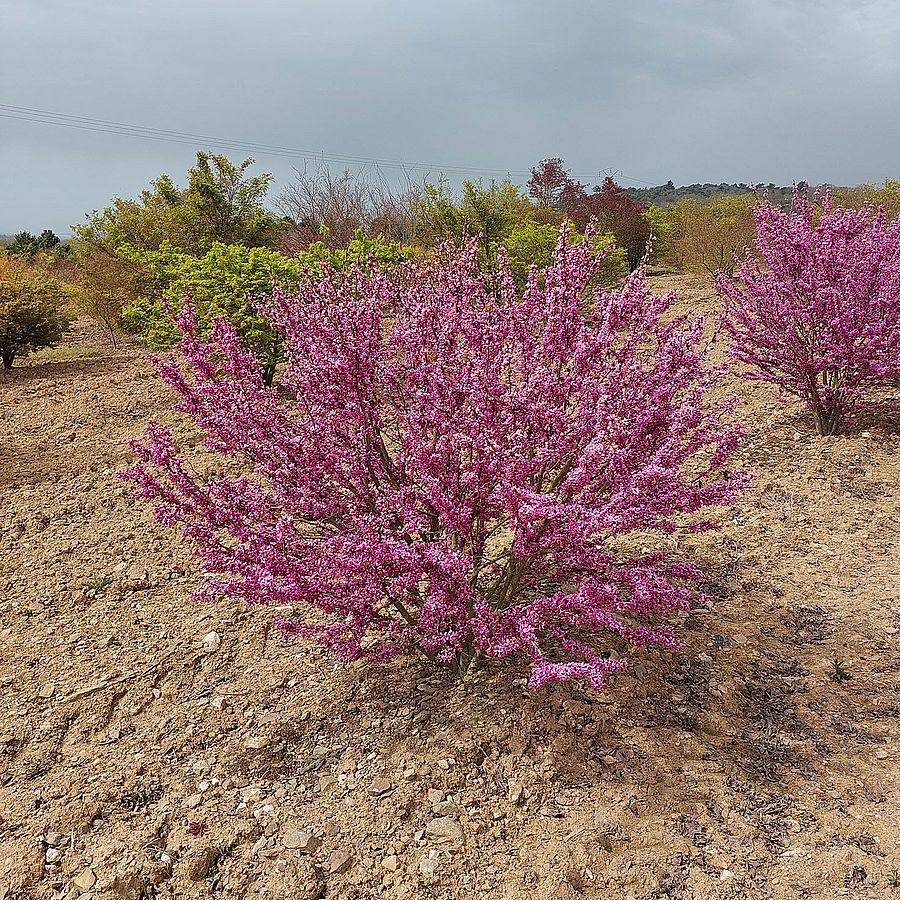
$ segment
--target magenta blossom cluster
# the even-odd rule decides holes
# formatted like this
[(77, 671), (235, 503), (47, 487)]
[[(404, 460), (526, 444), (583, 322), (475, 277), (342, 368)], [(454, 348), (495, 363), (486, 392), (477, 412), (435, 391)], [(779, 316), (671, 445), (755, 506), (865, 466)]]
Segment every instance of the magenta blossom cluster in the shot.
[(732, 338), (731, 355), (750, 367), (749, 376), (774, 383), (786, 394), (802, 399), (812, 414), (819, 434), (834, 434), (864, 404), (866, 390), (900, 376), (900, 220), (887, 222), (883, 212), (867, 207), (857, 210), (834, 209), (830, 193), (825, 196), (820, 208), (795, 190), (793, 208), (789, 213), (763, 200), (754, 208), (758, 231), (754, 252), (749, 248), (733, 280), (719, 272), (717, 285), (726, 302), (725, 324)]
[(654, 296), (640, 270), (609, 294), (590, 289), (601, 261), (589, 240), (573, 245), (563, 231), (551, 267), (532, 274), (522, 294), (502, 267), (500, 276), (479, 272), (477, 247), (443, 248), (434, 256), (385, 271), (375, 267), (311, 276), (295, 297), (276, 291), (264, 311), (284, 340), (286, 364), (276, 387), (262, 384), (257, 362), (226, 321), (219, 319), (207, 341), (197, 337), (189, 304), (179, 315), (180, 357), (159, 362), (162, 378), (182, 396), (177, 406), (203, 430), (207, 448), (239, 460), (241, 475), (200, 479), (179, 458), (169, 431), (155, 423), (133, 448), (140, 462), (124, 473), (154, 505), (159, 521), (179, 528), (196, 543), (208, 580), (198, 597), (238, 596), (252, 603), (290, 605), (304, 616), (279, 623), (286, 633), (315, 637), (345, 661), (416, 651), (466, 672), (473, 661), (519, 655), (529, 660), (532, 686), (580, 677), (599, 690), (606, 674), (624, 668), (623, 648), (678, 645), (670, 615), (689, 608), (696, 568), (660, 552), (627, 552), (628, 542), (648, 543), (647, 533), (709, 527), (694, 514), (703, 507), (731, 504), (746, 478), (724, 469), (740, 438), (725, 406), (712, 402), (707, 391), (722, 374), (704, 365), (702, 322), (670, 314), (674, 295)]

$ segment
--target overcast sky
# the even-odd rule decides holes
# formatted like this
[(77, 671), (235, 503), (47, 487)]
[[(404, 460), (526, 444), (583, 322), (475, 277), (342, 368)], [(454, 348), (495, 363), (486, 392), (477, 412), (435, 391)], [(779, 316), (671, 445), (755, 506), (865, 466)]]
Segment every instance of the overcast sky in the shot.
[[(900, 176), (900, 4), (895, 0), (459, 0), (316, 0), (0, 0), (0, 104), (282, 147), (428, 165), (407, 171), (420, 182), (449, 166), (507, 172), (523, 183), (531, 166), (543, 157), (560, 156), (583, 181), (609, 168), (626, 184), (709, 181), (858, 183)], [(37, 123), (0, 116), (0, 232), (52, 228), (61, 233), (115, 196), (132, 197), (163, 171), (182, 183), (198, 146)], [(258, 169), (276, 174), (276, 191), (304, 161), (256, 151)], [(250, 154), (226, 150), (233, 160)]]

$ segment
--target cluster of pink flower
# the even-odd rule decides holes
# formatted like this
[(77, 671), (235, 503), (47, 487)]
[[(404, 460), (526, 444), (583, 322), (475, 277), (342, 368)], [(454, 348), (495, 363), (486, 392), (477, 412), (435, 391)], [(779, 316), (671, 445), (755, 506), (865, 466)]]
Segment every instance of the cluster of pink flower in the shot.
[(704, 363), (702, 321), (670, 314), (673, 296), (651, 293), (640, 270), (611, 293), (589, 288), (600, 262), (589, 240), (572, 246), (563, 230), (551, 265), (518, 294), (509, 276), (485, 277), (478, 270), (476, 247), (442, 248), (437, 255), (390, 270), (331, 272), (310, 279), (296, 297), (276, 291), (265, 311), (284, 339), (286, 364), (276, 387), (263, 386), (256, 361), (227, 322), (219, 319), (208, 341), (196, 336), (189, 303), (178, 317), (181, 360), (159, 361), (162, 377), (181, 395), (180, 408), (204, 431), (208, 448), (240, 459), (243, 475), (201, 479), (187, 471), (166, 428), (154, 423), (134, 449), (140, 461), (124, 474), (155, 507), (160, 522), (180, 527), (196, 544), (209, 577), (200, 597), (239, 596), (252, 603), (285, 604), (309, 610), (309, 617), (279, 623), (287, 633), (316, 637), (346, 661), (416, 651), (465, 671), (474, 660), (522, 655), (529, 660), (532, 686), (580, 677), (596, 688), (625, 662), (601, 643), (605, 633), (620, 647), (676, 646), (670, 614), (688, 608), (698, 572), (661, 552), (625, 552), (622, 535), (706, 528), (698, 510), (732, 503), (747, 477), (725, 468), (741, 437), (726, 404), (712, 402), (708, 389), (724, 374)]
[(840, 428), (863, 404), (866, 390), (900, 376), (900, 219), (888, 223), (883, 213), (870, 208), (847, 210), (833, 207), (830, 194), (824, 197), (820, 211), (810, 199), (795, 191), (793, 211), (786, 212), (766, 201), (755, 206), (758, 231), (755, 254), (749, 249), (733, 280), (720, 273), (717, 282), (726, 304), (725, 322), (732, 339), (731, 352), (736, 359), (751, 367), (747, 375), (774, 383), (787, 394), (800, 398), (808, 406), (820, 434), (832, 434)]

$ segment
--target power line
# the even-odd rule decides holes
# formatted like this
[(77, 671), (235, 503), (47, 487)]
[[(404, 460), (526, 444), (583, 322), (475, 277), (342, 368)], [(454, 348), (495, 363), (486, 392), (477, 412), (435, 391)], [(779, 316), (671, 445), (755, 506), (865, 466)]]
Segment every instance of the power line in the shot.
[(305, 159), (322, 159), (335, 162), (357, 165), (375, 165), (387, 168), (439, 170), (455, 174), (514, 174), (511, 170), (453, 165), (436, 165), (326, 152), (322, 150), (303, 149), (201, 134), (163, 129), (11, 105), (0, 103), (0, 116), (25, 121), (98, 132), (180, 143), (210, 143), (232, 150), (254, 151), (273, 156)]
[[(195, 146), (199, 143), (214, 145), (221, 149), (261, 154), (265, 156), (294, 159), (328, 161), (345, 165), (404, 170), (435, 171), (457, 175), (530, 176), (531, 171), (452, 165), (440, 165), (325, 152), (324, 150), (310, 150), (138, 125), (108, 120), (0, 103), (0, 117), (9, 119), (105, 134), (112, 134)], [(621, 174), (620, 178), (648, 186), (653, 183)], [(594, 176), (576, 175), (573, 177), (590, 179)]]

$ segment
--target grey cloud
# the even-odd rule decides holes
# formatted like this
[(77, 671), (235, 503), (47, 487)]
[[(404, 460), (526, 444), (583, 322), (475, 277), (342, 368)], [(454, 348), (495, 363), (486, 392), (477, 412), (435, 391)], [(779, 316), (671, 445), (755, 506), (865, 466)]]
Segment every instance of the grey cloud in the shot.
[[(900, 9), (892, 0), (633, 0), (629, 3), (585, 0), (459, 0), (453, 4), (402, 0), (392, 2), (259, 0), (252, 5), (231, 0), (157, 0), (149, 2), (3, 0), (3, 27), (0, 31), (0, 102), (177, 130), (328, 152), (429, 163), (459, 165), (523, 172), (544, 155), (561, 155), (578, 175), (611, 167), (634, 179), (652, 182), (814, 180), (848, 184), (897, 176)], [(191, 164), (193, 147), (0, 119), (0, 230), (54, 228), (61, 231), (116, 194), (132, 196), (163, 170), (180, 178)], [(289, 179), (291, 161), (256, 153), (260, 168)]]

